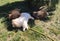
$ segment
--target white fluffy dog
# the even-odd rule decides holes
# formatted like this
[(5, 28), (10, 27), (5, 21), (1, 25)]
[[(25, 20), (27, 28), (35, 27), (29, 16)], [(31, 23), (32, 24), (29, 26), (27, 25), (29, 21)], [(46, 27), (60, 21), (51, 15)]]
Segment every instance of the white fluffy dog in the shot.
[(23, 31), (25, 31), (25, 29), (28, 29), (28, 20), (31, 19), (35, 19), (28, 13), (25, 12), (20, 14), (22, 15), (18, 18), (12, 20), (12, 26), (15, 27), (21, 27), (22, 26), (23, 27)]

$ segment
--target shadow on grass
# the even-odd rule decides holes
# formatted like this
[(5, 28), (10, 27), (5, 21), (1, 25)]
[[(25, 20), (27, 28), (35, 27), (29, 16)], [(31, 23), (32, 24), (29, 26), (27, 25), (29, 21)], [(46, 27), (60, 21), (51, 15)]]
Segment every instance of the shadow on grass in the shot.
[(48, 11), (55, 11), (56, 10), (56, 6), (59, 2), (59, 0), (51, 0), (49, 4), (50, 4), (50, 8), (49, 6)]
[(31, 28), (35, 26), (34, 20), (30, 19), (28, 23)]
[(27, 1), (29, 8), (31, 9), (38, 10), (36, 9), (47, 4), (49, 7), (49, 9), (48, 7), (49, 11), (54, 11), (56, 8), (56, 4), (58, 4), (59, 0), (24, 0)]
[(25, 12), (28, 11), (29, 11), (27, 6), (27, 2), (23, 1), (18, 2), (8, 3), (2, 6), (0, 6), (0, 12), (9, 12), (9, 11), (14, 9), (17, 8), (18, 8)]

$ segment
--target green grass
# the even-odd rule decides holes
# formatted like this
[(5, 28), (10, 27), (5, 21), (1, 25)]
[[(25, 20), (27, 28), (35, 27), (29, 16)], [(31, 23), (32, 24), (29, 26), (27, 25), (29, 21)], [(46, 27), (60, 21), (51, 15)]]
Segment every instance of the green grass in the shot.
[[(53, 12), (55, 14), (49, 17), (51, 17), (51, 20), (48, 20), (47, 22), (44, 22), (44, 21), (39, 21), (39, 20), (36, 20), (34, 21), (36, 25), (35, 25), (32, 23), (32, 24), (29, 24), (30, 28), (24, 32), (23, 31), (19, 30), (17, 32), (15, 32), (16, 31), (16, 29), (8, 30), (11, 29), (11, 26), (9, 26), (9, 23), (8, 20), (7, 21), (5, 15), (1, 15), (6, 12), (2, 12), (2, 14), (0, 14), (0, 41), (53, 41), (51, 39), (53, 39), (54, 41), (60, 41), (59, 37), (60, 37), (60, 3), (59, 3), (56, 5), (56, 10)], [(2, 6), (3, 7), (3, 5), (7, 4), (8, 3), (12, 5), (11, 7), (13, 7), (14, 8), (15, 5), (18, 7), (18, 6), (20, 7), (20, 6), (15, 4), (13, 5), (10, 3), (17, 2), (17, 1), (21, 1), (21, 0), (0, 0), (0, 6)], [(8, 6), (10, 6), (9, 4), (5, 9), (3, 9), (2, 11), (8, 11), (9, 10), (9, 7)], [(21, 7), (24, 9), (25, 5), (22, 6), (21, 4)], [(6, 21), (4, 21), (5, 19)], [(5, 9), (7, 9), (5, 10)], [(8, 29), (8, 28), (10, 28)], [(23, 0), (22, 1), (23, 1)], [(60, 1), (59, 1), (60, 2)], [(7, 8), (8, 8), (8, 9)], [(31, 30), (32, 29), (32, 30)]]

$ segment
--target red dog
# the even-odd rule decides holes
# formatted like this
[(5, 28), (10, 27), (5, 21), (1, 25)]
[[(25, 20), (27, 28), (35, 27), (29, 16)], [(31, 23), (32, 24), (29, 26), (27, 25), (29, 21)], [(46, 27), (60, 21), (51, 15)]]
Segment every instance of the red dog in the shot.
[(43, 19), (47, 17), (48, 13), (44, 8), (45, 7), (40, 7), (38, 11), (34, 11), (33, 13), (33, 17), (37, 18), (38, 19)]
[(8, 17), (9, 19), (13, 19), (18, 18), (21, 14), (20, 9), (15, 9), (11, 11), (10, 12), (10, 13)]

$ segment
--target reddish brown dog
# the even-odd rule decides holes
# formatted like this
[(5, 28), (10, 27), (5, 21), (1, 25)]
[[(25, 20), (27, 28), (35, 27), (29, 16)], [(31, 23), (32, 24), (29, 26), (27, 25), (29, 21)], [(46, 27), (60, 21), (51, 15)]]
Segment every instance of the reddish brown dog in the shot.
[(10, 13), (8, 17), (9, 19), (13, 19), (18, 18), (21, 14), (20, 9), (15, 9), (11, 11), (10, 12)]
[(33, 13), (33, 17), (37, 18), (38, 19), (43, 19), (47, 17), (48, 13), (45, 9), (41, 8), (43, 9), (37, 10), (39, 11), (34, 11)]

